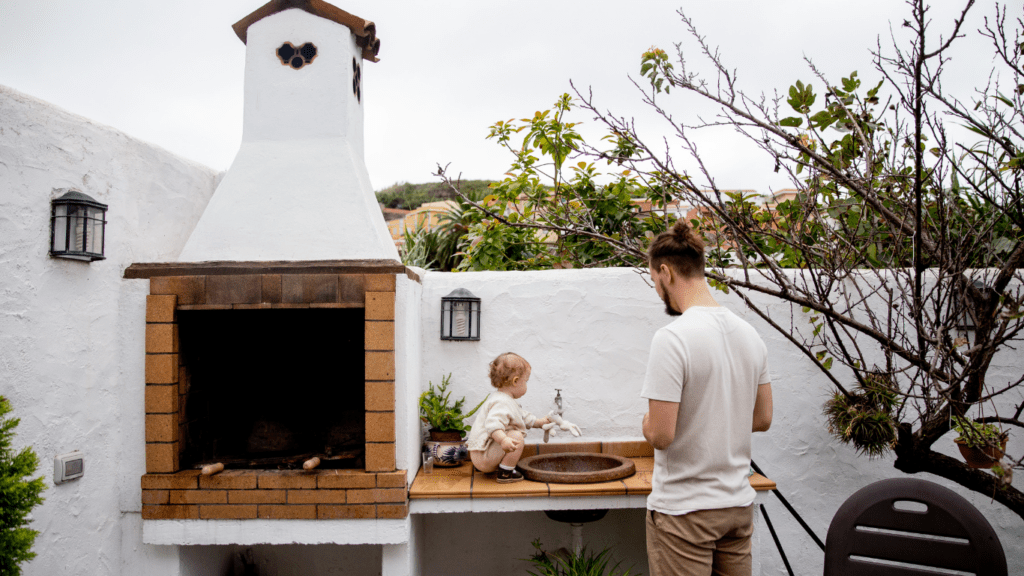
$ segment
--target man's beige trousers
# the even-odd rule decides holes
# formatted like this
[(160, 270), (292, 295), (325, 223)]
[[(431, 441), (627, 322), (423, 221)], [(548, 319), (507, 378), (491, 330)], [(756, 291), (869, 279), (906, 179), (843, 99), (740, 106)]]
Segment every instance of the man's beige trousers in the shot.
[(754, 506), (750, 506), (696, 511), (680, 516), (667, 515), (654, 511), (647, 511), (646, 534), (650, 576), (751, 576), (751, 541)]

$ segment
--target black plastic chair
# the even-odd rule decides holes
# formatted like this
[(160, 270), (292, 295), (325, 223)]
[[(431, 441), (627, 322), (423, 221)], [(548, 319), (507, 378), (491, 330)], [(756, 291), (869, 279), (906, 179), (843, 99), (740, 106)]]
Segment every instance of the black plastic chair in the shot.
[(854, 493), (838, 510), (829, 528), (826, 540), (824, 576), (935, 576), (949, 570), (988, 576), (1007, 576), (1007, 568), (1004, 551), (994, 530), (982, 514), (965, 499), (952, 491), (932, 482), (913, 478), (898, 478), (875, 482)]

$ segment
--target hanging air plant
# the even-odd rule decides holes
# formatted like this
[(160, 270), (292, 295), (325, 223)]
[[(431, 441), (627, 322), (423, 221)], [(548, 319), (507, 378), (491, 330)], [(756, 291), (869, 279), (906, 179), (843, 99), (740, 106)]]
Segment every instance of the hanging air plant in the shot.
[(828, 420), (829, 430), (839, 440), (851, 444), (861, 453), (873, 457), (881, 456), (894, 447), (897, 437), (897, 425), (894, 413), (898, 398), (891, 380), (886, 374), (867, 374), (863, 382), (849, 397), (838, 392), (826, 403), (824, 412)]

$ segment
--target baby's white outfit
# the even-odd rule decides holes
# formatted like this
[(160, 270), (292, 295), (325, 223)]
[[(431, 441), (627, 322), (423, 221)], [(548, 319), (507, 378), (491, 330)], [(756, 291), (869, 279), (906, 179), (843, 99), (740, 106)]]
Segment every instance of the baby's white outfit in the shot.
[(494, 441), (490, 436), (495, 430), (519, 430), (525, 434), (538, 418), (534, 415), (524, 410), (516, 400), (506, 393), (500, 390), (496, 390), (489, 396), (481, 407), (471, 428), (467, 443), (468, 451), (486, 451)]

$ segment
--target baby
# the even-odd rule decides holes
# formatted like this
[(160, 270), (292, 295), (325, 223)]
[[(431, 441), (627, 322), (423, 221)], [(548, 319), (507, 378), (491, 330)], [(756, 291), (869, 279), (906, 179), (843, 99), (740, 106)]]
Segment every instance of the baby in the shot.
[(525, 436), (528, 429), (545, 427), (548, 431), (557, 425), (575, 435), (580, 436), (579, 428), (555, 415), (539, 418), (523, 410), (516, 400), (526, 393), (531, 371), (530, 363), (517, 354), (509, 352), (497, 356), (489, 365), (489, 375), (492, 385), (497, 389), (482, 405), (472, 426), (467, 444), (472, 463), (480, 472), (489, 473), (497, 470), (496, 480), (500, 483), (520, 482), (524, 476), (515, 468), (523, 453)]

